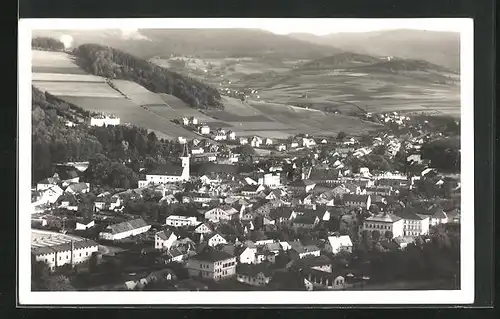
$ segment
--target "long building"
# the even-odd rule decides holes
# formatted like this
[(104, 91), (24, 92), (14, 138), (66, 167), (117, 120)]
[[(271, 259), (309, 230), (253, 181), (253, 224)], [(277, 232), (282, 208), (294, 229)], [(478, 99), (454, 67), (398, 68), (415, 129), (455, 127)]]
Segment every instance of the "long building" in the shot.
[(99, 233), (99, 238), (107, 240), (116, 240), (123, 239), (129, 237), (138, 235), (148, 231), (152, 226), (148, 224), (142, 219), (136, 219), (134, 220), (128, 221), (108, 226), (105, 230)]
[(68, 264), (73, 266), (79, 264), (89, 261), (93, 254), (98, 252), (98, 244), (94, 241), (79, 237), (66, 235), (59, 233), (36, 230), (32, 230), (31, 253), (35, 261), (41, 261), (47, 264), (47, 265), (52, 272), (56, 267), (60, 267)]

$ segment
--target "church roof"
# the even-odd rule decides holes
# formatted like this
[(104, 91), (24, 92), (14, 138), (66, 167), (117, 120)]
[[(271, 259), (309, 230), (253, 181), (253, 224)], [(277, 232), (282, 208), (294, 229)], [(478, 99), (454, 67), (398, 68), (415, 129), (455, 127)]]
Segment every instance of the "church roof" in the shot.
[(163, 175), (174, 176), (178, 176), (182, 175), (183, 169), (181, 165), (172, 163), (168, 163), (164, 164), (161, 164), (157, 165), (146, 173), (148, 175)]

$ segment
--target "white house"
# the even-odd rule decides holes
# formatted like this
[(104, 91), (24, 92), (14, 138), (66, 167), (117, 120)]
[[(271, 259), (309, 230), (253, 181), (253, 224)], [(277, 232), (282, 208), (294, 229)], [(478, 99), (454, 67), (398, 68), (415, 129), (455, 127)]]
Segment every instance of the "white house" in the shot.
[(162, 230), (164, 231), (157, 232), (155, 235), (155, 249), (169, 249), (171, 248), (173, 244), (178, 238), (172, 230)]
[(93, 220), (89, 220), (91, 221), (83, 222), (85, 221), (79, 222), (77, 220), (75, 230), (86, 230), (95, 226), (95, 221)]
[(284, 144), (280, 144), (276, 146), (276, 150), (282, 152), (280, 151), (285, 151), (286, 149), (286, 145)]
[(336, 254), (342, 251), (352, 253), (353, 245), (352, 241), (348, 235), (344, 235), (340, 236), (341, 235), (337, 236), (329, 236), (328, 239), (328, 245), (326, 245), (328, 251), (333, 253)]
[(382, 214), (371, 216), (364, 221), (362, 230), (372, 232), (378, 232), (381, 237), (387, 236), (387, 234), (392, 234), (392, 238), (400, 237), (404, 235), (404, 220), (400, 217), (393, 214), (387, 213), (382, 213)]
[(312, 147), (316, 145), (316, 143), (313, 138), (308, 138), (304, 137), (303, 139), (302, 137), (302, 146), (305, 147)]
[(138, 235), (148, 231), (152, 226), (148, 224), (142, 219), (136, 219), (134, 220), (128, 221), (108, 226), (106, 229), (99, 233), (99, 238), (107, 240), (117, 240), (129, 237)]
[(265, 141), (265, 145), (272, 145), (273, 144), (273, 140), (270, 138), (266, 138)]
[(81, 194), (88, 193), (90, 190), (90, 185), (89, 183), (85, 183), (79, 182), (81, 183), (77, 183), (69, 185), (65, 190), (65, 192), (72, 194)]
[(198, 130), (200, 134), (205, 135), (211, 134), (210, 133), (210, 127), (207, 125), (201, 125)]
[(204, 149), (201, 147), (197, 147), (199, 148), (192, 148), (191, 150), (191, 154), (194, 155), (202, 154), (204, 153)]
[(91, 117), (90, 118), (89, 126), (112, 126), (119, 125), (120, 123), (120, 118), (111, 115), (111, 116), (96, 115)]
[(368, 209), (370, 208), (371, 204), (371, 197), (372, 196), (368, 195), (347, 194), (343, 195), (343, 200), (345, 205), (351, 207), (362, 207)]
[(195, 216), (185, 216), (175, 215), (171, 215), (166, 218), (166, 225), (174, 227), (196, 226), (200, 223), (199, 222)]
[(271, 188), (275, 188), (281, 185), (281, 182), (280, 173), (268, 173), (264, 174), (260, 174), (258, 178), (258, 184), (270, 187)]
[(430, 223), (430, 217), (428, 216), (416, 214), (410, 211), (410, 209), (406, 209), (396, 214), (403, 219), (404, 228), (403, 229), (403, 236), (415, 236), (426, 235), (429, 233)]
[(267, 266), (263, 265), (252, 265), (245, 264), (238, 266), (236, 271), (237, 275), (237, 279), (239, 282), (258, 287), (267, 285), (271, 279), (273, 273)]
[(226, 207), (216, 207), (205, 212), (205, 219), (209, 220), (213, 222), (218, 222), (222, 220), (233, 220), (237, 219), (239, 215), (239, 211), (233, 208), (233, 207), (228, 206)]
[(211, 226), (207, 223), (205, 222), (201, 222), (194, 230), (194, 232), (198, 234), (209, 234), (213, 232), (213, 230)]
[(62, 189), (57, 185), (53, 185), (52, 187), (44, 189), (41, 193), (41, 195), (37, 201), (38, 204), (52, 204), (56, 202), (60, 196), (64, 193)]
[(94, 253), (98, 251), (98, 244), (91, 240), (86, 239), (80, 240), (67, 241), (66, 239), (61, 239), (56, 245), (50, 238), (47, 240), (43, 238), (32, 242), (31, 249), (31, 253), (35, 260), (36, 261), (40, 261), (46, 263), (49, 269), (53, 271), (58, 267), (68, 264), (73, 266), (79, 264), (89, 261)]
[(236, 140), (236, 136), (235, 132), (231, 131), (229, 131), (227, 135), (227, 139), (230, 140)]
[(256, 136), (255, 136), (250, 140), (250, 144), (252, 147), (259, 148), (262, 143), (262, 139), (260, 137)]
[(248, 144), (248, 138), (243, 138), (242, 136), (239, 140), (239, 144), (241, 145), (245, 145)]
[(254, 246), (250, 247), (246, 247), (243, 251), (239, 256), (239, 262), (243, 264), (252, 264), (256, 263), (256, 258), (257, 248)]
[(211, 251), (207, 250), (201, 252), (188, 260), (186, 266), (189, 276), (195, 278), (199, 276), (203, 278), (210, 279), (217, 281), (223, 279), (235, 276), (236, 272), (236, 257), (222, 251)]
[(220, 234), (214, 233), (213, 234), (209, 234), (206, 238), (208, 246), (213, 247), (214, 247), (220, 244), (227, 244), (227, 243), (226, 239), (221, 236)]

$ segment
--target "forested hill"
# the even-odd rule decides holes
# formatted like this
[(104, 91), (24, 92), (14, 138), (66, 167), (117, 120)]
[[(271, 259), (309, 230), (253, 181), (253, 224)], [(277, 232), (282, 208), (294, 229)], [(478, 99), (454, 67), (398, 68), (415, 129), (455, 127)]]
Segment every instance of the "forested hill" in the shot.
[(49, 37), (37, 37), (32, 39), (32, 48), (34, 49), (38, 49), (52, 51), (63, 51), (65, 48), (64, 44), (60, 41)]
[(65, 126), (65, 121), (68, 117), (67, 105), (56, 98), (40, 91), (32, 86), (32, 155), (33, 159), (32, 164), (32, 178), (34, 183), (54, 174), (53, 164), (69, 161), (90, 161), (89, 167), (85, 172), (85, 180), (93, 185), (100, 185), (118, 188), (127, 188), (136, 187), (140, 162), (145, 165), (163, 164), (171, 160), (176, 160), (182, 151), (182, 147), (179, 143), (158, 139), (154, 133), (149, 133), (144, 129), (122, 125), (107, 127), (92, 127), (85, 125), (79, 125), (72, 127)]
[(113, 48), (96, 44), (82, 44), (74, 50), (74, 54), (80, 67), (92, 74), (112, 78), (133, 81), (156, 93), (165, 93), (174, 95), (185, 102), (193, 108), (223, 108), (223, 104), (220, 102), (221, 97), (217, 89), (196, 80), (156, 65), (127, 53)]

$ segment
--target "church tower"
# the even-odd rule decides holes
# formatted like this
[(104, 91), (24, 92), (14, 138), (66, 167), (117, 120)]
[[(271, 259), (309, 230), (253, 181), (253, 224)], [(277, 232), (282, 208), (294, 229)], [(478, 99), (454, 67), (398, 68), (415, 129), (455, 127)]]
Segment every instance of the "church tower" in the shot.
[(188, 147), (186, 142), (186, 144), (184, 144), (183, 149), (182, 155), (180, 156), (182, 168), (183, 168), (181, 178), (186, 181), (189, 180), (190, 176), (190, 155)]

